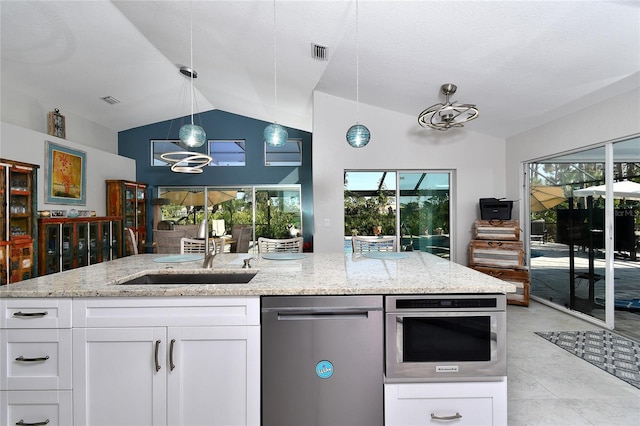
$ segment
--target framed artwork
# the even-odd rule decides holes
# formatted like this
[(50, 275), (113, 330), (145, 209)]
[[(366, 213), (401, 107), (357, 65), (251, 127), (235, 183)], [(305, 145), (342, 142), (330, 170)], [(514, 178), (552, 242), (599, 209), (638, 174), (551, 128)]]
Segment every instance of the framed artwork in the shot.
[(45, 187), (46, 195), (45, 199), (47, 203), (58, 204), (86, 205), (86, 153), (82, 151), (76, 150), (47, 141), (46, 143), (45, 174)]
[(49, 112), (49, 118), (48, 133), (53, 136), (65, 139), (66, 135), (65, 122), (65, 117), (59, 113), (59, 109), (55, 109), (54, 111)]

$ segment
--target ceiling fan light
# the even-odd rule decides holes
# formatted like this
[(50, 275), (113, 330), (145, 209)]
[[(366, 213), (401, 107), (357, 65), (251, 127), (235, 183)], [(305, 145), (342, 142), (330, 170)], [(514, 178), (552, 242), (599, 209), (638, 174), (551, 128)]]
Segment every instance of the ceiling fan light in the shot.
[(441, 131), (445, 131), (454, 127), (464, 127), (464, 124), (478, 117), (479, 111), (475, 105), (471, 104), (462, 104), (449, 101), (449, 96), (455, 93), (457, 86), (453, 84), (445, 84), (441, 86), (441, 92), (446, 96), (446, 102), (435, 104), (421, 112), (418, 117), (418, 122), (421, 126), (430, 128)]
[(370, 140), (370, 133), (369, 129), (365, 126), (360, 124), (355, 124), (349, 128), (346, 134), (347, 141), (351, 147), (358, 148), (366, 146)]
[(203, 128), (197, 125), (191, 124), (185, 124), (180, 128), (179, 133), (179, 137), (181, 144), (188, 148), (195, 148), (200, 147), (204, 145), (206, 141), (206, 134)]
[(285, 145), (288, 139), (288, 134), (286, 130), (280, 125), (276, 123), (272, 123), (266, 127), (263, 133), (264, 138), (264, 142), (269, 146), (274, 147), (281, 147)]

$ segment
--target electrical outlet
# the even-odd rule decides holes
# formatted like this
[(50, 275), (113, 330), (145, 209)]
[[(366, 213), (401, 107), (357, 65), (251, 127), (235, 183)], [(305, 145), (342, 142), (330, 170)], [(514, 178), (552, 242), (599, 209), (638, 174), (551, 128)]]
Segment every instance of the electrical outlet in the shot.
[(330, 225), (330, 220), (327, 218), (325, 218), (324, 221), (324, 225), (325, 227), (329, 227)]

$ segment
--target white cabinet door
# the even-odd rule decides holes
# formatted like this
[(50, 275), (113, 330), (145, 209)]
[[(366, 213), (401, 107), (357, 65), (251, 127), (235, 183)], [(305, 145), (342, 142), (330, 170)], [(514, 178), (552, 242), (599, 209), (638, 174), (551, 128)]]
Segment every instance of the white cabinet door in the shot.
[(260, 421), (260, 334), (258, 326), (230, 326), (226, 327), (189, 327), (169, 328), (169, 363), (176, 366), (168, 371), (168, 411), (169, 425), (208, 425), (212, 426), (259, 425)]
[(74, 420), (77, 425), (133, 426), (166, 425), (166, 372), (167, 368), (166, 345), (166, 327), (145, 327), (143, 328), (111, 328), (73, 329), (73, 351), (74, 363), (73, 370)]

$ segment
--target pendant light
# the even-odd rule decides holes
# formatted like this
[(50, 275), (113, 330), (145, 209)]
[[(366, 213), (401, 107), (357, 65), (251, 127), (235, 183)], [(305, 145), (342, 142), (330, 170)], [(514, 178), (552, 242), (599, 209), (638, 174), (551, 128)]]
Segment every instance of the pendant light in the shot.
[(475, 104), (461, 104), (454, 101), (452, 102), (449, 101), (449, 96), (454, 94), (457, 89), (456, 85), (449, 83), (441, 85), (441, 91), (445, 96), (445, 102), (433, 105), (420, 113), (418, 121), (421, 126), (430, 128), (441, 131), (445, 131), (455, 127), (463, 127), (465, 123), (478, 117), (479, 112)]
[(191, 148), (198, 148), (204, 145), (206, 141), (206, 133), (202, 127), (194, 124), (194, 79), (197, 78), (197, 73), (193, 66), (193, 19), (192, 4), (190, 1), (190, 66), (181, 66), (179, 70), (181, 74), (189, 78), (191, 111), (190, 116), (191, 122), (182, 126), (179, 131), (180, 145), (187, 149), (184, 151), (170, 152), (161, 154), (161, 158), (169, 163), (172, 163), (171, 168), (172, 172), (196, 174), (203, 172), (203, 168), (212, 161), (212, 157), (203, 153), (187, 151)]
[[(266, 144), (272, 147), (281, 147), (285, 145), (288, 139), (288, 134), (284, 128), (275, 121), (266, 127), (263, 133), (264, 141)], [(277, 48), (276, 25), (276, 13), (275, 0), (273, 2), (273, 27), (274, 49), (274, 105), (275, 113), (277, 113)]]
[(356, 0), (356, 27), (355, 25), (356, 33), (356, 124), (349, 128), (346, 134), (346, 139), (351, 147), (358, 148), (366, 146), (370, 140), (370, 132), (367, 127), (359, 123), (358, 119), (359, 113), (359, 40), (358, 35), (359, 25), (358, 0)]

